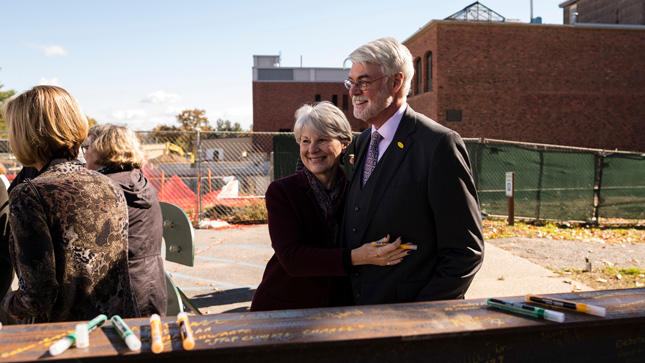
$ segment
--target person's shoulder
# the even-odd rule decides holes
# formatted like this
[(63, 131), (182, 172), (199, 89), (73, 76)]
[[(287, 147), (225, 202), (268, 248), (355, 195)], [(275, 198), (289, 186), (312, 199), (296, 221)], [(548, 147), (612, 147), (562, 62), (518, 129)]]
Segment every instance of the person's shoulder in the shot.
[(419, 128), (440, 133), (447, 133), (453, 131), (447, 127), (440, 124), (434, 120), (427, 116), (421, 113), (415, 111), (409, 107), (405, 115), (410, 119), (414, 121)]
[(301, 170), (296, 173), (289, 175), (273, 181), (269, 186), (273, 185), (275, 187), (294, 187), (298, 186), (303, 178), (307, 179), (306, 178), (304, 170)]
[(413, 122), (414, 122), (415, 128), (424, 138), (428, 137), (441, 138), (447, 137), (453, 140), (461, 140), (461, 136), (455, 131), (437, 122), (423, 114), (415, 111), (408, 107), (406, 113), (406, 117)]

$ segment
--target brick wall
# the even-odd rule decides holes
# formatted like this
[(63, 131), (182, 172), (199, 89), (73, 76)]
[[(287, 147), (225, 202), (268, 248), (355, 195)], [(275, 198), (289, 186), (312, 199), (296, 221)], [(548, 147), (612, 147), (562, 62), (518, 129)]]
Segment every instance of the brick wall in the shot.
[(304, 104), (313, 104), (316, 100), (316, 95), (320, 95), (320, 101), (332, 101), (335, 94), (337, 100), (337, 105), (346, 115), (354, 131), (364, 130), (368, 127), (366, 123), (353, 117), (351, 102), (348, 97), (344, 107), (344, 96), (348, 95), (348, 91), (341, 82), (253, 82), (253, 131), (263, 131), (274, 132), (282, 130), (292, 131), (293, 129), (295, 111)]
[[(439, 21), (432, 23), (405, 42), (413, 55), (424, 59), (428, 51), (433, 51), (433, 91), (412, 96), (408, 101), (414, 109), (457, 131), (464, 137), (479, 137), (574, 146), (633, 151), (645, 151), (645, 142), (643, 128), (645, 115), (645, 30), (617, 29), (559, 26)], [(461, 110), (462, 122), (446, 122), (447, 110)]]

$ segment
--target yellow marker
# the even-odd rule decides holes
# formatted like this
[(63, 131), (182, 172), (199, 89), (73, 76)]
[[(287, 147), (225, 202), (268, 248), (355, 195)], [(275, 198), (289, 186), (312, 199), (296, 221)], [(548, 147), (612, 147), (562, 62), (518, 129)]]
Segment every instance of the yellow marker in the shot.
[[(417, 250), (417, 246), (415, 245), (409, 244), (403, 243), (405, 244), (401, 244), (398, 248), (400, 249), (404, 249)], [(379, 241), (374, 241), (370, 244), (374, 247), (382, 247), (387, 245), (388, 243), (389, 242)]]
[(153, 353), (157, 354), (162, 352), (164, 348), (162, 337), (161, 322), (159, 314), (152, 314), (150, 318), (151, 335), (152, 343), (151, 348)]
[(525, 296), (525, 300), (528, 302), (533, 302), (562, 308), (603, 317), (606, 315), (606, 310), (604, 307), (600, 307), (581, 303), (553, 298), (544, 297), (535, 295), (529, 295), (531, 294)]
[(183, 348), (187, 350), (192, 350), (195, 345), (192, 329), (191, 329), (187, 314), (184, 312), (180, 312), (177, 316), (177, 321), (179, 325)]
[(402, 142), (398, 142), (398, 144), (399, 148), (403, 149), (404, 147), (404, 146)]

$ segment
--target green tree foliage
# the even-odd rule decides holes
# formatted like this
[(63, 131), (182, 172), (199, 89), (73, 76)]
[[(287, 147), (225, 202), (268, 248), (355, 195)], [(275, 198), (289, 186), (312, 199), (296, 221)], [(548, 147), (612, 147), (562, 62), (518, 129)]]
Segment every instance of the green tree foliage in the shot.
[(205, 114), (205, 110), (194, 109), (192, 110), (184, 110), (176, 116), (177, 121), (181, 124), (180, 129), (182, 131), (211, 131), (212, 128)]
[[(4, 101), (15, 95), (15, 91), (13, 90), (3, 91), (2, 89), (4, 85), (0, 84), (0, 109), (4, 103)], [(7, 130), (7, 126), (1, 114), (0, 115), (0, 130)], [(2, 134), (2, 138), (6, 138), (6, 134)]]
[(243, 131), (240, 124), (237, 122), (231, 125), (231, 121), (227, 120), (222, 120), (220, 117), (216, 122), (216, 130), (219, 131), (235, 131), (233, 132)]
[(194, 131), (211, 131), (212, 128), (205, 114), (205, 110), (194, 109), (192, 110), (184, 110), (175, 116), (179, 126), (170, 126), (161, 124), (156, 126), (148, 137), (148, 141), (160, 143), (170, 142), (181, 147), (186, 152), (195, 152), (195, 148)]
[(98, 122), (94, 119), (86, 115), (87, 121), (88, 119), (88, 124), (90, 128), (94, 126), (98, 125)]

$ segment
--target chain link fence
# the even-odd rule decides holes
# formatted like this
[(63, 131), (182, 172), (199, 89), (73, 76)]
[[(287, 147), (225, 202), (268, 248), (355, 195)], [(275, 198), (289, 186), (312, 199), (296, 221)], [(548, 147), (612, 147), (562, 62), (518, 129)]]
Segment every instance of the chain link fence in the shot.
[(505, 172), (515, 172), (515, 216), (538, 220), (542, 219), (580, 221), (594, 223), (601, 218), (628, 219), (645, 219), (645, 154), (538, 144), (534, 144), (485, 139), (466, 139), (466, 143), (470, 157), (475, 181), (478, 190), (482, 212), (505, 217), (508, 213), (508, 199), (505, 188)]
[[(564, 220), (594, 222), (601, 218), (645, 219), (645, 154), (511, 142), (486, 139), (465, 139), (479, 196), (482, 213), (494, 216), (507, 216), (508, 203), (505, 191), (505, 176), (507, 172), (515, 172), (515, 216), (523, 218), (541, 220)], [(196, 224), (219, 220), (235, 223), (254, 223), (266, 221), (267, 215), (263, 196), (271, 181), (294, 173), (298, 162), (299, 148), (292, 133), (137, 131), (149, 161), (143, 171), (157, 191), (159, 200), (175, 204), (183, 208)], [(5, 139), (0, 141), (0, 156), (10, 180), (20, 169), (20, 164), (13, 159)], [(347, 155), (344, 165), (347, 175), (351, 177), (353, 168)]]

